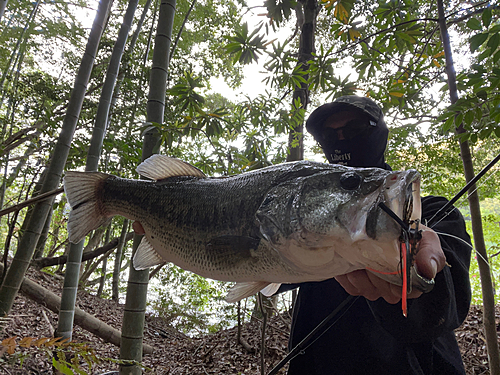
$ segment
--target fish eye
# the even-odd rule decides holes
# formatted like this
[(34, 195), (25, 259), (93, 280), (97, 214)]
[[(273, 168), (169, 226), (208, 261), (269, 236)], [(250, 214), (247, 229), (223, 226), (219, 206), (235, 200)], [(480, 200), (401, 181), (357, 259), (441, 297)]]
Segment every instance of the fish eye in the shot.
[(362, 179), (361, 175), (360, 175), (355, 172), (351, 171), (343, 173), (340, 177), (340, 184), (343, 189), (348, 190), (352, 190), (356, 189), (360, 186)]

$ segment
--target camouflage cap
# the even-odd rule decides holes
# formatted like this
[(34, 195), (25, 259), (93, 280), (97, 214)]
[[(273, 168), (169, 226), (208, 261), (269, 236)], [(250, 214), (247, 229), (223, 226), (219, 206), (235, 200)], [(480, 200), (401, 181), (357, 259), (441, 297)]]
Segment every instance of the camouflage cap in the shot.
[(346, 110), (351, 108), (355, 110), (360, 110), (371, 117), (374, 121), (378, 122), (383, 119), (383, 114), (381, 108), (371, 99), (367, 97), (362, 97), (354, 95), (347, 96), (343, 96), (338, 98), (333, 102), (322, 105), (313, 111), (306, 122), (306, 128), (314, 137), (321, 131), (324, 123), (327, 118), (336, 112)]

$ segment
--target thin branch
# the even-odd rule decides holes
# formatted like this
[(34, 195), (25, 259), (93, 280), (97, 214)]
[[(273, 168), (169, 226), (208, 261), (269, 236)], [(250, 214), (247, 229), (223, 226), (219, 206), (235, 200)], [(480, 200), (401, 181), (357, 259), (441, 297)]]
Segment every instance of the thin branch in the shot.
[[(120, 238), (115, 238), (107, 244), (92, 251), (86, 252), (82, 254), (82, 262), (95, 258), (117, 247)], [(65, 264), (67, 261), (68, 255), (61, 256), (52, 258), (38, 258), (32, 261), (33, 265), (40, 269), (51, 266)], [(130, 241), (133, 237), (134, 232), (131, 232), (126, 235), (125, 242)]]
[(324, 57), (332, 56), (355, 47), (360, 44), (364, 42), (365, 44), (371, 38), (378, 35), (382, 34), (404, 25), (418, 22), (423, 21), (430, 21), (437, 22), (439, 19), (429, 18), (421, 18), (407, 21), (397, 24), (393, 25), (386, 29), (380, 30), (367, 36), (362, 39), (357, 39), (356, 42), (352, 43), (341, 49), (336, 51), (333, 51), (329, 54)]
[(195, 5), (197, 0), (193, 0), (190, 7), (186, 13), (182, 24), (179, 30), (173, 45), (171, 49), (170, 55), (170, 59), (173, 57), (179, 40), (181, 36), (184, 29), (186, 23), (187, 23), (189, 16)]
[(0, 210), (0, 217), (1, 217), (11, 212), (18, 211), (19, 211), (24, 208), (37, 202), (61, 193), (65, 190), (63, 189), (65, 188), (61, 187), (60, 188), (44, 193), (13, 206)]

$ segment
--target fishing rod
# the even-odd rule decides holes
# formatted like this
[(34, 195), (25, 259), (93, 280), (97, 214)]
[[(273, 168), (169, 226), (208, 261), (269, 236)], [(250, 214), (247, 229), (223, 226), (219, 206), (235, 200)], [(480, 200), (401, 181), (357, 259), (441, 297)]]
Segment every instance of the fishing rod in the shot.
[[(287, 356), (280, 361), (267, 375), (274, 375), (292, 359), (303, 352), (313, 343), (331, 328), (345, 314), (359, 297), (359, 296), (348, 295), (343, 301), (298, 344), (289, 352)], [(411, 237), (415, 239), (416, 235), (411, 229), (409, 225), (402, 220), (388, 207), (384, 203), (380, 202), (378, 206), (400, 225), (402, 229), (402, 236), (408, 239)], [(407, 269), (410, 263), (404, 262), (402, 273), (405, 277), (410, 274)], [(403, 313), (406, 317), (406, 294), (403, 292)], [(342, 314), (333, 321), (332, 320), (342, 311)], [(405, 254), (406, 255), (406, 249), (410, 249), (410, 245), (404, 248)], [(403, 282), (404, 290), (407, 284), (404, 280)], [(408, 258), (403, 255), (404, 260)]]
[[(288, 355), (279, 362), (267, 375), (276, 375), (280, 369), (284, 367), (289, 361), (298, 355), (330, 329), (352, 306), (359, 296), (348, 295), (342, 303), (338, 306), (320, 323), (298, 344), (290, 351)], [(490, 170), (500, 159), (500, 153), (472, 179), (446, 204), (428, 221), (429, 227), (434, 221), (437, 222), (446, 215), (446, 210), (450, 208), (464, 193)], [(402, 228), (403, 232), (410, 232), (411, 228), (405, 224), (397, 215), (384, 204), (380, 202), (379, 207), (398, 223)], [(330, 323), (331, 320), (337, 316), (344, 307), (346, 307), (342, 314), (334, 321)], [(315, 337), (318, 332), (321, 333)]]
[[(267, 374), (270, 375), (276, 375), (280, 369), (284, 367), (287, 363), (298, 355), (302, 354), (307, 348), (317, 340), (342, 318), (342, 316), (349, 310), (359, 297), (359, 296), (348, 295), (343, 301), (298, 344)], [(383, 203), (381, 202), (377, 205), (402, 227), (402, 237), (406, 238), (408, 243), (410, 237), (416, 239), (417, 234), (402, 220), (388, 207)], [(410, 246), (405, 246), (401, 251), (404, 249), (405, 253), (403, 256), (404, 262), (402, 272), (404, 276), (403, 283), (403, 313), (405, 317), (407, 316), (406, 305), (406, 290), (408, 286), (407, 279), (411, 262), (407, 262), (406, 252), (408, 251), (411, 257)], [(342, 313), (337, 317), (337, 316), (342, 310)]]
[[(280, 369), (286, 365), (289, 361), (302, 352), (311, 344), (321, 337), (325, 333), (346, 313), (359, 297), (359, 296), (348, 295), (342, 303), (340, 304), (320, 323), (298, 344), (289, 352), (287, 356), (280, 361), (267, 375), (276, 375)], [(342, 314), (334, 321), (330, 321), (345, 307), (346, 307)], [(318, 332), (321, 333), (315, 337)]]

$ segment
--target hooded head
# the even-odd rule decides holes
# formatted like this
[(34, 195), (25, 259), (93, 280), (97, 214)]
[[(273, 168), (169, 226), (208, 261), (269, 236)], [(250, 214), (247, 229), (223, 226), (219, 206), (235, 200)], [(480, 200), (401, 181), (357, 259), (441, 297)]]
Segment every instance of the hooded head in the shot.
[(329, 162), (356, 167), (377, 167), (387, 169), (391, 168), (385, 163), (384, 154), (387, 145), (388, 129), (384, 121), (381, 108), (372, 100), (366, 97), (352, 95), (337, 98), (334, 102), (322, 105), (312, 112), (306, 123), (307, 129), (321, 146)]

